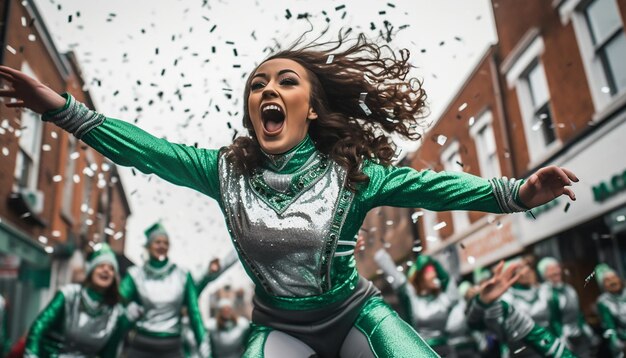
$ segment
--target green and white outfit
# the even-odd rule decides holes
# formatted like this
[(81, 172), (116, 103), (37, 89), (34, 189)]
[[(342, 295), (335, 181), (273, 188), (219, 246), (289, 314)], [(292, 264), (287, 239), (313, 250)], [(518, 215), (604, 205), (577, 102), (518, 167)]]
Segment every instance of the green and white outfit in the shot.
[(11, 344), (8, 335), (7, 323), (8, 321), (8, 316), (6, 308), (6, 302), (3, 296), (0, 294), (0, 356), (4, 356), (5, 353), (9, 351)]
[[(603, 332), (603, 337), (608, 340), (610, 349), (613, 357), (624, 357), (624, 352), (626, 337), (626, 290), (624, 289), (618, 294), (614, 294), (607, 292), (603, 292), (599, 297), (597, 301), (597, 307)], [(604, 275), (609, 271), (613, 271), (605, 264), (600, 264), (595, 268), (596, 278), (601, 289), (603, 289), (603, 285)]]
[(183, 357), (181, 313), (182, 307), (186, 305), (192, 329), (202, 357), (208, 357), (210, 353), (209, 342), (198, 305), (196, 287), (190, 274), (172, 263), (167, 259), (161, 261), (152, 258), (142, 266), (136, 266), (130, 267), (120, 286), (120, 292), (127, 301), (136, 303), (143, 308), (143, 315), (136, 323), (135, 331), (129, 338), (129, 348), (127, 354), (128, 358), (157, 356), (162, 357)]
[[(548, 307), (549, 295), (548, 291), (538, 285), (532, 286), (528, 286), (519, 284), (515, 284), (502, 296), (502, 300), (507, 302), (511, 306), (515, 307), (516, 310), (527, 315), (538, 325), (546, 329), (550, 329), (550, 312)], [(513, 356), (527, 358), (534, 357), (542, 357), (539, 353), (531, 349), (521, 349), (524, 343), (519, 341), (509, 343), (508, 348), (510, 357), (514, 352), (518, 352)]]
[(406, 317), (404, 317), (435, 352), (444, 357), (456, 357), (456, 352), (448, 341), (450, 331), (459, 331), (464, 323), (465, 315), (452, 314), (454, 309), (460, 302), (460, 297), (456, 286), (440, 263), (429, 256), (423, 255), (418, 256), (415, 263), (411, 268), (408, 275), (410, 277), (414, 274), (418, 274), (428, 265), (434, 266), (442, 290), (437, 294), (418, 294), (412, 284), (410, 284), (404, 275), (399, 272), (386, 250), (381, 249), (376, 252), (374, 258), (387, 277), (393, 289), (398, 293), (398, 297), (403, 307)]
[[(121, 304), (111, 305), (106, 304), (101, 294), (90, 288), (77, 284), (69, 284), (60, 289), (49, 304), (39, 315), (33, 323), (29, 331), (26, 343), (25, 357), (31, 358), (36, 357), (84, 358), (100, 357), (106, 358), (118, 356), (121, 340), (123, 336), (131, 326), (131, 321)], [(106, 244), (96, 244), (105, 246), (100, 256), (97, 250), (95, 256), (87, 265), (87, 276), (99, 264), (105, 262), (112, 263), (117, 273), (117, 262), (114, 256)]]
[(223, 212), (233, 242), (245, 269), (256, 285), (252, 329), (244, 357), (309, 356), (315, 353), (320, 357), (350, 356), (379, 357), (427, 357), (436, 355), (406, 322), (402, 321), (382, 299), (371, 283), (359, 277), (354, 257), (355, 236), (368, 211), (379, 206), (420, 207), (432, 210), (477, 210), (497, 213), (524, 211), (517, 198), (521, 181), (506, 178), (487, 180), (467, 174), (426, 171), (380, 165), (371, 160), (364, 162), (363, 171), (371, 179), (354, 193), (346, 187), (346, 170), (319, 151), (309, 136), (285, 154), (267, 156), (252, 176), (241, 175), (221, 150), (200, 149), (159, 139), (128, 123), (90, 111), (66, 94), (67, 102), (63, 108), (44, 114), (43, 119), (57, 124), (120, 165), (135, 167), (145, 173), (153, 173), (172, 183), (192, 188), (217, 200)]
[(250, 322), (244, 317), (237, 317), (237, 321), (227, 321), (224, 327), (219, 327), (216, 319), (211, 319), (207, 327), (210, 335), (213, 354), (215, 358), (237, 358), (241, 357), (244, 351), (246, 342), (250, 329)]
[(515, 357), (527, 350), (532, 350), (544, 357), (575, 357), (559, 339), (549, 332), (550, 331), (538, 325), (526, 314), (518, 310), (512, 305), (503, 300), (499, 300), (487, 305), (484, 304), (476, 297), (470, 301), (470, 306), (467, 313), (468, 322), (472, 328), (487, 330), (495, 334), (499, 341), (511, 347), (518, 347), (517, 350), (511, 352), (511, 356)]

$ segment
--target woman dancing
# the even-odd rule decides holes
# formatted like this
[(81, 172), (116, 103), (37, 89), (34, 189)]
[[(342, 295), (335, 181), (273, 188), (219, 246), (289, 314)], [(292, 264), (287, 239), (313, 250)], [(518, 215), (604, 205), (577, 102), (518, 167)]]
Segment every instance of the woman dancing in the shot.
[(432, 210), (472, 210), (505, 213), (528, 210), (564, 194), (574, 199), (574, 193), (569, 186), (577, 177), (568, 170), (553, 166), (540, 169), (526, 181), (503, 178), (484, 179), (463, 173), (420, 171), (390, 165), (395, 153), (390, 134), (418, 140), (418, 131), (425, 108), (425, 94), (418, 81), (409, 79), (409, 53), (405, 50), (398, 56), (389, 49), (370, 42), (361, 34), (355, 43), (347, 44), (341, 37), (336, 43), (295, 47), (271, 55), (252, 71), (245, 84), (243, 122), (250, 135), (238, 138), (228, 147), (220, 150), (196, 148), (159, 139), (128, 123), (91, 111), (68, 94), (61, 95), (17, 70), (0, 66), (0, 75), (13, 87), (0, 92), (1, 96), (17, 99), (9, 107), (28, 107), (68, 131), (120, 165), (133, 166), (145, 173), (154, 173), (173, 183), (195, 189), (217, 200), (224, 214), (233, 243), (247, 272), (256, 284), (252, 329), (244, 357), (308, 357), (363, 356), (424, 357), (436, 355), (411, 327), (386, 305), (373, 285), (358, 275), (353, 254), (356, 234), (368, 211), (377, 206), (420, 207)]

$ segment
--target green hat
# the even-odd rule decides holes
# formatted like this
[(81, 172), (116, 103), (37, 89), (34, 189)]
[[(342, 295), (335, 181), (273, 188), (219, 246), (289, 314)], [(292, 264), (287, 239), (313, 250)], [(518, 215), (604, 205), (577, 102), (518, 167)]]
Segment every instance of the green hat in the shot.
[(458, 291), (462, 298), (463, 297), (464, 297), (467, 292), (473, 285), (468, 281), (464, 281), (460, 283), (458, 287)]
[(441, 281), (442, 287), (446, 287), (449, 281), (449, 276), (448, 274), (440, 263), (432, 257), (427, 255), (418, 255), (414, 263), (408, 271), (407, 276), (409, 279), (418, 272), (422, 271), (426, 266), (431, 265), (435, 268), (437, 278)]
[(484, 281), (490, 278), (491, 278), (492, 274), (490, 270), (486, 268), (482, 267), (476, 267), (473, 271), (473, 278), (474, 284), (478, 285), (479, 284)]
[(89, 276), (94, 269), (100, 264), (104, 263), (108, 263), (112, 265), (116, 274), (119, 272), (117, 260), (115, 254), (111, 248), (107, 243), (97, 243), (93, 246), (94, 252), (90, 256), (87, 261), (86, 266), (86, 275)]
[(148, 245), (152, 240), (158, 236), (164, 236), (169, 237), (169, 236), (163, 226), (160, 222), (157, 222), (151, 226), (144, 231), (144, 233), (147, 239), (146, 245)]
[(560, 264), (558, 260), (553, 257), (545, 257), (539, 261), (537, 265), (537, 270), (542, 279), (545, 279), (545, 272), (548, 266), (553, 265), (558, 265)]
[(596, 266), (594, 270), (596, 280), (600, 289), (603, 289), (603, 283), (604, 279), (608, 273), (615, 273), (615, 271), (608, 265), (604, 263), (601, 263)]

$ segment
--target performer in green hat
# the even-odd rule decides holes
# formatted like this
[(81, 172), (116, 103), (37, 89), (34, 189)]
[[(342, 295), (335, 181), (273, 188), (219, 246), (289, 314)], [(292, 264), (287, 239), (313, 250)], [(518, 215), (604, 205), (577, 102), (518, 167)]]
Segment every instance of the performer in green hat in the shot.
[(549, 314), (549, 325), (552, 333), (561, 338), (568, 345), (577, 357), (591, 357), (591, 341), (595, 339), (591, 328), (585, 321), (582, 312), (580, 308), (578, 295), (575, 289), (570, 285), (564, 282), (562, 268), (560, 262), (553, 257), (544, 257), (537, 263), (537, 270), (543, 282), (541, 290), (547, 291)]
[(626, 338), (626, 293), (624, 289), (623, 281), (617, 274), (617, 273), (606, 264), (603, 263), (596, 266), (595, 271), (595, 277), (602, 292), (597, 301), (597, 305), (603, 331), (603, 337), (608, 340), (610, 349), (613, 357), (624, 357), (625, 344)]
[(578, 179), (571, 171), (554, 166), (541, 168), (525, 181), (506, 178), (483, 179), (466, 173), (423, 171), (392, 165), (395, 153), (392, 135), (418, 140), (425, 112), (425, 93), (418, 80), (407, 77), (411, 68), (408, 51), (395, 52), (360, 36), (353, 41), (342, 36), (335, 42), (294, 46), (273, 54), (251, 70), (244, 87), (242, 121), (249, 133), (235, 139), (232, 145), (220, 150), (175, 144), (151, 135), (131, 124), (91, 111), (68, 94), (61, 95), (19, 71), (0, 65), (0, 76), (11, 86), (0, 94), (16, 101), (6, 101), (8, 107), (26, 107), (44, 115), (43, 119), (57, 124), (120, 165), (132, 166), (145, 173), (153, 173), (175, 184), (190, 187), (217, 200), (226, 219), (227, 226), (244, 267), (256, 284), (252, 331), (244, 357), (308, 357), (315, 354), (321, 357), (372, 355), (426, 357), (436, 355), (419, 337), (381, 298), (371, 283), (359, 277), (354, 258), (355, 235), (371, 208), (382, 206), (419, 207), (434, 211), (473, 210), (501, 213), (521, 212), (546, 203), (562, 195), (576, 199), (570, 185)]
[(136, 323), (135, 332), (130, 336), (128, 349), (126, 355), (130, 358), (146, 358), (151, 357), (178, 358), (183, 356), (182, 325), (182, 308), (186, 307), (193, 333), (201, 356), (207, 358), (210, 354), (209, 340), (200, 312), (197, 299), (198, 295), (195, 284), (190, 274), (170, 261), (168, 257), (169, 247), (169, 236), (162, 224), (158, 222), (145, 230), (146, 241), (145, 245), (149, 255), (149, 260), (142, 266), (136, 266), (130, 267), (120, 286), (120, 292), (127, 301), (136, 303), (143, 308), (144, 314)]
[(392, 287), (398, 294), (399, 299), (402, 304), (405, 315), (404, 319), (413, 327), (433, 350), (442, 357), (457, 357), (453, 346), (448, 343), (450, 331), (458, 331), (465, 323), (465, 315), (451, 314), (460, 301), (460, 297), (456, 285), (441, 264), (430, 256), (419, 255), (409, 270), (406, 277), (396, 269), (396, 266), (391, 257), (383, 247), (375, 253), (374, 258), (378, 265), (383, 271)]
[(49, 304), (39, 315), (31, 326), (26, 343), (26, 357), (96, 357), (112, 358), (118, 356), (121, 339), (137, 317), (128, 315), (121, 304), (118, 288), (118, 264), (114, 253), (106, 243), (96, 243), (86, 265), (86, 280), (81, 284), (69, 284), (60, 289)]

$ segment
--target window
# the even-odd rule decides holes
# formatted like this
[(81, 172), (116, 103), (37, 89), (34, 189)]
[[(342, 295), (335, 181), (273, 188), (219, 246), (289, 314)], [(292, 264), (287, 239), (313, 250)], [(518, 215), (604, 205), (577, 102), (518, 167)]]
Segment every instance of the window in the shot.
[(561, 22), (565, 25), (571, 20), (575, 31), (579, 49), (590, 89), (596, 112), (603, 112), (614, 106), (618, 106), (626, 100), (626, 53), (626, 36), (618, 5), (616, 0), (565, 0), (559, 6), (559, 12), (561, 16)]
[[(43, 124), (36, 113), (28, 110), (23, 110), (21, 116), (20, 136), (18, 143), (19, 148), (16, 159), (15, 176), (16, 183), (19, 187), (33, 190), (37, 190), (37, 184), (42, 140)], [(34, 78), (37, 78), (27, 63), (23, 63), (21, 70), (26, 74)]]
[(476, 145), (479, 162), (481, 176), (487, 178), (501, 177), (501, 172), (498, 155), (492, 123), (492, 115), (491, 111), (485, 111), (473, 125), (470, 129), (470, 134), (474, 139)]
[(593, 42), (595, 55), (600, 61), (607, 83), (607, 87), (604, 91), (614, 95), (626, 89), (626, 37), (623, 30), (619, 9), (615, 0), (595, 0), (588, 4), (583, 10), (589, 31)]
[[(556, 137), (549, 106), (549, 95), (547, 83), (542, 65), (537, 61), (530, 66), (523, 78), (531, 100), (532, 115), (528, 117), (531, 120), (526, 122), (534, 133), (539, 135), (542, 140), (541, 144), (545, 147), (556, 141)], [(535, 134), (531, 136), (537, 137)]]
[[(458, 142), (454, 141), (442, 152), (441, 159), (445, 171), (458, 172), (463, 172), (463, 163), (459, 151), (459, 146)], [(467, 211), (452, 211), (453, 224), (455, 232), (462, 232), (470, 226), (469, 216)]]

